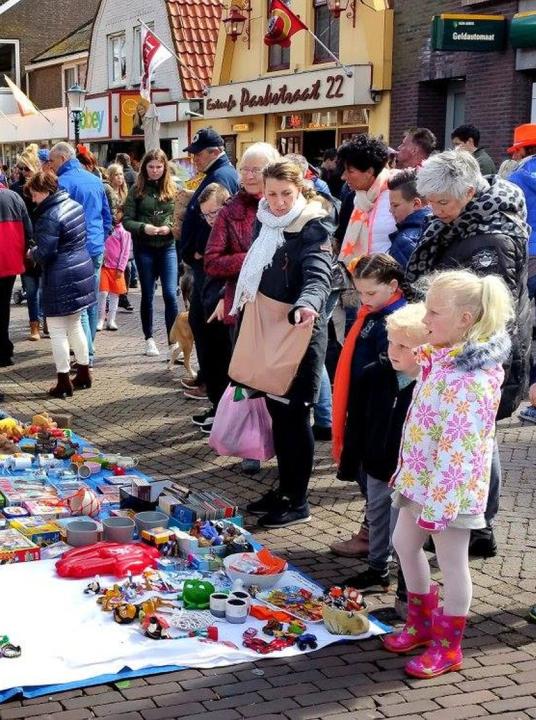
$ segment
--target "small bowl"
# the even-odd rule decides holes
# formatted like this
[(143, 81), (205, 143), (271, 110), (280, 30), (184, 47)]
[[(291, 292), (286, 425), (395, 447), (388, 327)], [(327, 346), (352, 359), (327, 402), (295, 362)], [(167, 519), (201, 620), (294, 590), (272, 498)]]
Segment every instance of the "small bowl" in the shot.
[(73, 520), (67, 525), (66, 529), (67, 543), (74, 547), (80, 547), (97, 543), (99, 539), (99, 529), (98, 524), (90, 520)]
[[(270, 575), (249, 574), (236, 571), (231, 569), (231, 565), (237, 558), (237, 554), (226, 556), (223, 560), (224, 567), (227, 575), (232, 581), (239, 579), (243, 582), (244, 588), (254, 585), (261, 589), (268, 589), (275, 586), (283, 577), (288, 566), (286, 563), (284, 569), (281, 573)], [(256, 553), (243, 553), (243, 556), (253, 555)]]
[(102, 520), (103, 530), (103, 539), (106, 541), (121, 543), (128, 543), (132, 541), (135, 528), (135, 524), (133, 520), (129, 518), (117, 517), (110, 517)]
[(144, 530), (148, 530), (159, 527), (168, 528), (169, 516), (164, 513), (157, 511), (144, 511), (136, 514), (134, 519), (139, 534)]

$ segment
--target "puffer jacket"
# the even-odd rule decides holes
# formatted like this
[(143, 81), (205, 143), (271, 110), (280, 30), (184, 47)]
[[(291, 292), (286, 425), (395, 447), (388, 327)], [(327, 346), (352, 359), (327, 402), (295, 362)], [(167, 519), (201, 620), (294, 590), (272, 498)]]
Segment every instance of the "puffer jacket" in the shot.
[(508, 180), (521, 188), (525, 197), (527, 208), (527, 220), (531, 228), (528, 253), (532, 257), (536, 256), (536, 156), (532, 156), (522, 161), (513, 172), (509, 175)]
[(252, 242), (257, 210), (259, 202), (259, 198), (242, 190), (225, 205), (218, 215), (210, 234), (207, 244), (204, 257), (204, 266), (207, 276), (226, 280), (224, 292), (224, 306), (225, 314), (224, 323), (231, 325), (235, 323), (236, 318), (229, 315), (234, 299), (236, 284), (243, 262)]
[(417, 210), (412, 213), (401, 222), (397, 224), (397, 230), (389, 235), (391, 246), (388, 252), (404, 269), (422, 236), (424, 228), (431, 216), (431, 211), (429, 207), (424, 207)]
[(0, 278), (14, 276), (24, 272), (25, 253), (33, 234), (32, 224), (23, 200), (13, 191), (4, 188), (0, 190)]
[(512, 343), (511, 355), (505, 366), (505, 376), (498, 416), (499, 420), (512, 415), (527, 394), (531, 341), (531, 315), (527, 287), (527, 244), (529, 228), (526, 222), (526, 205), (522, 191), (516, 186), (497, 176), (484, 180), (485, 187), (466, 206), (458, 218), (448, 225), (436, 218), (426, 227), (421, 240), (410, 259), (406, 271), (406, 279), (413, 284), (420, 278), (439, 270), (465, 268), (481, 275), (495, 274), (503, 279), (512, 293), (514, 304), (514, 319), (508, 329)]
[(402, 434), (401, 452), (392, 483), (399, 493), (422, 506), (418, 524), (429, 532), (439, 531), (448, 526), (459, 514), (478, 515), (484, 512), (488, 496), (490, 472), (495, 432), (495, 419), (500, 400), (500, 388), (504, 373), (502, 365), (510, 351), (510, 341), (507, 333), (500, 333), (483, 342), (469, 342), (449, 348), (422, 347), (417, 354), (423, 372), (417, 382)]
[(32, 251), (33, 259), (42, 266), (42, 300), (44, 313), (46, 317), (66, 316), (82, 310), (96, 303), (96, 284), (94, 266), (86, 245), (86, 221), (82, 206), (70, 198), (66, 191), (58, 190), (55, 194), (51, 195), (38, 205), (34, 214), (34, 239), (37, 245)]
[(150, 236), (143, 231), (146, 224), (162, 227), (166, 225), (171, 229), (174, 225), (175, 198), (168, 200), (160, 200), (158, 183), (150, 181), (146, 183), (143, 196), (137, 196), (136, 187), (132, 187), (128, 193), (124, 209), (123, 226), (131, 234), (134, 246), (139, 245), (146, 247), (159, 248), (168, 247), (176, 242), (171, 231), (168, 235)]

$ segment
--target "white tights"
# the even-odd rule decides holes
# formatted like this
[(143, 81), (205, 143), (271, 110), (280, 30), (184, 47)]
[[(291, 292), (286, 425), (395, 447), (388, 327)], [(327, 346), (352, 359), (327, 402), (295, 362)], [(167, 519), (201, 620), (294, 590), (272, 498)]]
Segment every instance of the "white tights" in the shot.
[[(472, 584), (469, 566), (468, 550), (470, 535), (470, 529), (449, 528), (433, 535), (438, 563), (443, 576), (444, 588), (444, 614), (450, 616), (464, 616), (468, 614), (472, 596)], [(406, 583), (409, 592), (424, 594), (429, 592), (431, 579), (429, 563), (422, 548), (429, 533), (416, 525), (416, 519), (409, 508), (403, 506), (399, 512), (397, 523), (393, 535), (393, 544), (399, 558)]]
[(104, 323), (106, 316), (106, 302), (108, 298), (108, 322), (115, 322), (119, 299), (119, 295), (105, 291), (99, 291), (99, 303), (98, 305), (99, 319)]
[(88, 365), (89, 361), (88, 346), (86, 337), (80, 319), (82, 313), (79, 312), (74, 314), (66, 316), (57, 316), (53, 317), (47, 316), (47, 323), (51, 339), (52, 351), (57, 373), (68, 373), (70, 369), (70, 348), (72, 348), (77, 362), (81, 365)]

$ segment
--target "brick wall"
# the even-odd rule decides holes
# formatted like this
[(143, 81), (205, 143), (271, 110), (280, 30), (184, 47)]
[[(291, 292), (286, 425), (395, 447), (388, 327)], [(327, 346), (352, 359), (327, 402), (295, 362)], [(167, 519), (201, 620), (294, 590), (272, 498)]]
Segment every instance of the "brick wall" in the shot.
[(60, 64), (35, 70), (30, 75), (29, 96), (36, 105), (41, 109), (61, 107), (62, 103), (62, 70)]
[(515, 68), (515, 53), (511, 48), (495, 53), (432, 52), (430, 48), (431, 17), (442, 12), (473, 12), (500, 13), (510, 17), (518, 10), (518, 2), (490, 2), (479, 8), (462, 7), (460, 0), (394, 0), (395, 20), (393, 63), (393, 80), (390, 141), (396, 146), (401, 140), (405, 128), (415, 126), (427, 126), (435, 132), (442, 144), (444, 137), (447, 81), (465, 77), (465, 122), (474, 124), (481, 130), (481, 143), (498, 162), (505, 158), (505, 149), (511, 142), (513, 126), (530, 121), (531, 83), (536, 74), (517, 72)]

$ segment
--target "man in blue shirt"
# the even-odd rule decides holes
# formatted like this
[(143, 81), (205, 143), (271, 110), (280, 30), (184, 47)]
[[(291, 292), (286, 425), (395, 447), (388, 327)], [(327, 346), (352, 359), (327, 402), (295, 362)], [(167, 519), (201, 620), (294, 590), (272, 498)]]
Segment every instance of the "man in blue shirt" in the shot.
[[(87, 248), (93, 262), (95, 270), (96, 293), (98, 294), (101, 267), (103, 258), (104, 243), (112, 229), (112, 219), (111, 212), (102, 181), (96, 176), (84, 169), (80, 162), (76, 158), (75, 148), (67, 142), (58, 142), (50, 151), (49, 159), (52, 167), (58, 178), (59, 186), (68, 192), (71, 197), (83, 206), (86, 220)], [(94, 343), (98, 318), (98, 310), (96, 304), (82, 312), (82, 323), (87, 339), (89, 350), (90, 366), (92, 366), (95, 352)]]

